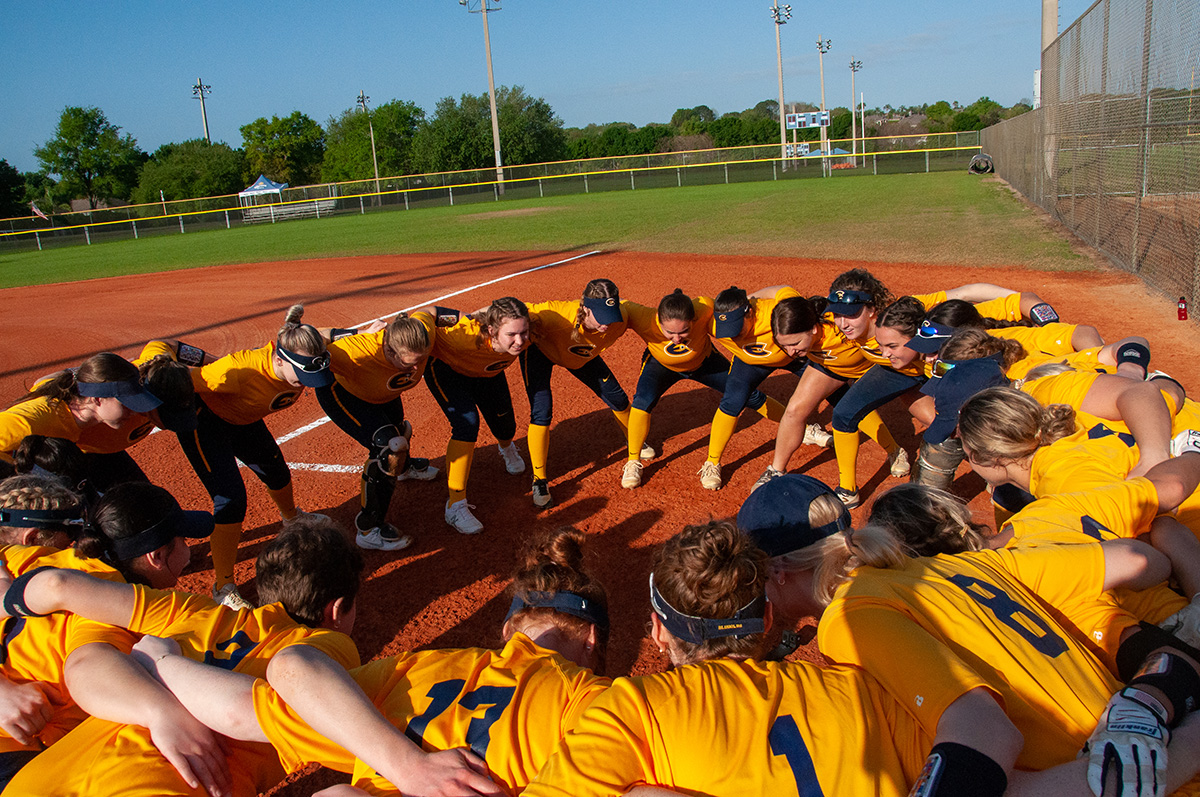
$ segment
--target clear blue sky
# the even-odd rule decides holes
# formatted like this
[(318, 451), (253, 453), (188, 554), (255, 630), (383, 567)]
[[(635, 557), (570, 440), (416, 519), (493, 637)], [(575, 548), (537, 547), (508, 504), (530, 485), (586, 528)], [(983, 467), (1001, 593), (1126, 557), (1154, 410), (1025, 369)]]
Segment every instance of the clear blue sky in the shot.
[[(52, 136), (60, 111), (67, 105), (97, 106), (146, 150), (203, 135), (199, 107), (190, 90), (198, 76), (213, 88), (207, 104), (211, 138), (241, 146), (239, 127), (259, 117), (303, 111), (320, 123), (352, 106), (360, 88), (377, 104), (394, 99), (411, 100), (431, 113), (438, 98), (486, 91), (482, 23), (454, 0), (274, 0), (183, 2), (172, 0), (121, 0), (117, 2), (41, 0), (7, 4), (0, 39), (6, 63), (0, 74), (0, 156), (23, 172), (38, 168), (32, 149)], [(777, 96), (775, 42), (768, 0), (694, 0), (688, 4), (652, 0), (504, 0), (501, 12), (489, 15), (496, 85), (518, 85), (547, 100), (568, 127), (623, 120), (639, 125), (668, 121), (676, 108), (705, 104), (720, 113), (742, 110)], [(781, 29), (786, 101), (820, 101), (816, 37), (831, 38), (834, 48), (825, 58), (827, 105), (850, 105), (850, 57), (864, 61), (856, 82), (869, 107), (957, 100), (965, 105), (985, 95), (1007, 106), (1032, 95), (1033, 72), (1039, 65), (1041, 3), (932, 0), (793, 3), (793, 19)], [(1060, 26), (1066, 26), (1087, 8), (1087, 0), (1060, 0)]]

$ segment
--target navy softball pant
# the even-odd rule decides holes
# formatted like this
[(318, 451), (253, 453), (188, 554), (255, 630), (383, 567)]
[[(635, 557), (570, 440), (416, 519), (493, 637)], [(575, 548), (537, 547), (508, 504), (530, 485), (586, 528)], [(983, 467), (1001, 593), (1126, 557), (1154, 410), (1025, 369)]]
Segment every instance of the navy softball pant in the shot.
[(473, 377), (460, 374), (443, 361), (432, 358), (426, 370), (425, 378), (430, 391), (451, 424), (451, 438), (466, 442), (473, 442), (477, 440), (481, 416), (497, 439), (503, 441), (512, 439), (515, 435), (516, 427), (509, 386), (504, 371), (489, 377)]
[[(642, 367), (632, 404), (635, 409), (651, 412), (665, 392), (680, 381), (686, 379), (700, 382), (724, 395), (729, 371), (729, 361), (713, 349), (697, 369), (689, 372), (678, 372), (667, 368), (653, 358), (647, 348), (642, 355)], [(752, 389), (744, 405), (757, 410), (766, 402), (766, 396), (756, 389)]]
[(181, 447), (213, 501), (214, 521), (219, 524), (242, 523), (247, 509), (246, 488), (237, 464), (239, 459), (249, 467), (269, 490), (279, 490), (291, 483), (291, 475), (283, 455), (263, 420), (244, 425), (233, 424), (219, 418), (200, 398), (197, 429), (192, 432), (177, 434)]
[[(553, 401), (551, 389), (551, 376), (555, 364), (535, 345), (520, 354), (520, 364), (530, 405), (531, 425), (550, 426), (553, 414)], [(565, 369), (586, 386), (614, 412), (620, 412), (631, 406), (628, 396), (602, 358), (597, 355), (578, 369)]]
[(736, 357), (731, 360), (725, 387), (719, 409), (729, 416), (736, 417), (747, 407), (751, 395), (764, 380), (777, 369), (784, 370), (797, 375), (801, 374), (809, 362), (804, 357), (782, 366), (765, 366), (749, 364)]
[(871, 366), (863, 376), (852, 384), (846, 392), (834, 406), (832, 417), (832, 426), (835, 431), (850, 433), (857, 430), (860, 422), (872, 411), (884, 405), (913, 388), (920, 387), (926, 380), (924, 376), (909, 376), (882, 365), (876, 364)]

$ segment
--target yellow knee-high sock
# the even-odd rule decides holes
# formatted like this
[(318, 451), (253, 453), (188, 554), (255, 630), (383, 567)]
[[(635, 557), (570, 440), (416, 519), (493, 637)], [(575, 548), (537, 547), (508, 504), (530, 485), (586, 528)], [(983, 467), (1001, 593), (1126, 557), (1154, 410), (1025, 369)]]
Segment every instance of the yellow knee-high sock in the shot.
[(871, 411), (859, 424), (859, 430), (878, 443), (889, 455), (895, 452), (898, 446), (882, 418), (877, 411)]
[(833, 430), (833, 443), (836, 456), (839, 474), (839, 484), (844, 490), (857, 491), (856, 468), (859, 445), (859, 434), (857, 430), (853, 432), (842, 432)]
[(773, 398), (767, 397), (766, 402), (755, 411), (762, 416), (777, 423), (781, 422), (785, 412), (785, 406)]
[(218, 590), (226, 584), (234, 581), (234, 572), (242, 530), (242, 523), (230, 523), (226, 524), (216, 524), (210, 539), (210, 548), (215, 575), (214, 592)]
[(729, 415), (720, 409), (715, 412), (712, 422), (710, 432), (710, 440), (708, 454), (708, 462), (719, 465), (723, 452), (735, 429), (738, 417)]
[(528, 428), (527, 439), (534, 479), (545, 479), (548, 456), (550, 426), (536, 425), (532, 424)]
[(629, 413), (628, 432), (629, 460), (639, 460), (641, 450), (647, 438), (651, 417), (650, 413), (638, 409), (632, 408)]
[(475, 443), (451, 438), (448, 443), (446, 459), (447, 467), (447, 478), (449, 493), (449, 504), (465, 499), (467, 482), (475, 448)]
[(630, 409), (628, 407), (624, 410), (619, 411), (613, 410), (613, 414), (617, 421), (625, 432), (628, 435), (630, 413)]
[(281, 515), (284, 520), (289, 520), (295, 517), (297, 513), (297, 509), (295, 505), (292, 482), (277, 490), (268, 490), (270, 497), (276, 505)]

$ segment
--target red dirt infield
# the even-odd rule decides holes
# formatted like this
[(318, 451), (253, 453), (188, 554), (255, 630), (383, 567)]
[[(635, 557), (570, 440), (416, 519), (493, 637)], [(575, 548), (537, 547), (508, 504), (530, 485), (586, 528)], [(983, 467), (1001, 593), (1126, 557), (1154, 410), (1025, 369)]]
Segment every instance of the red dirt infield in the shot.
[[(716, 492), (701, 490), (696, 473), (705, 460), (708, 428), (720, 396), (688, 381), (666, 394), (654, 414), (649, 440), (661, 454), (645, 468), (642, 488), (630, 492), (619, 487), (626, 441), (604, 404), (561, 369), (554, 376), (555, 420), (550, 446), (551, 507), (536, 511), (530, 500), (530, 474), (508, 475), (487, 429), (482, 430), (467, 494), (486, 530), (473, 538), (457, 534), (442, 521), (446, 481), (399, 484), (389, 519), (416, 537), (414, 546), (400, 553), (364, 552), (367, 565), (354, 635), (364, 661), (417, 647), (496, 646), (507, 603), (502, 597), (523, 539), (541, 530), (570, 524), (588, 533), (594, 570), (609, 590), (613, 623), (607, 666), (612, 675), (660, 670), (667, 662), (644, 636), (649, 609), (646, 580), (655, 546), (689, 523), (733, 515), (771, 458), (775, 424), (745, 412), (723, 460), (724, 487)], [(445, 294), (580, 254), (576, 251), (368, 257), (236, 265), (5, 290), (0, 335), (10, 342), (0, 377), (0, 390), (12, 402), (39, 376), (108, 349), (133, 357), (150, 338), (179, 338), (219, 355), (272, 340), (289, 304), (305, 302), (307, 323), (345, 327), (426, 303)], [(852, 266), (868, 267), (897, 295), (935, 291), (970, 282), (989, 282), (1041, 294), (1069, 322), (1094, 324), (1107, 341), (1138, 333), (1151, 339), (1154, 363), (1189, 385), (1200, 384), (1200, 362), (1186, 355), (1200, 348), (1200, 328), (1177, 321), (1174, 302), (1149, 292), (1136, 277), (1115, 271), (1042, 273), (1017, 266), (986, 268), (606, 251), (471, 291), (438, 303), (470, 311), (510, 294), (529, 301), (577, 298), (586, 280), (605, 276), (619, 284), (623, 298), (651, 305), (678, 286), (693, 295), (713, 295), (732, 284), (752, 290), (787, 283), (806, 294), (824, 293), (833, 277)], [(363, 449), (328, 422), (283, 443), (284, 456), (292, 464), (298, 506), (326, 513), (348, 527), (356, 511)], [(131, 451), (152, 480), (170, 489), (186, 508), (212, 508), (172, 434), (153, 434)], [(250, 501), (237, 578), (253, 600), (254, 556), (278, 529), (278, 516), (262, 485), (245, 469)], [(405, 412), (414, 425), (413, 451), (442, 468), (449, 425), (424, 385), (405, 394)], [(884, 453), (868, 440), (861, 448), (858, 477), (865, 505), (853, 514), (860, 520), (874, 495), (899, 481), (888, 476)], [(643, 345), (631, 332), (603, 356), (631, 395)], [(281, 437), (324, 417), (313, 396), (306, 396), (266, 422)], [(833, 452), (805, 447), (793, 458), (791, 469), (837, 484)], [(180, 588), (206, 593), (213, 583), (207, 544), (200, 540)], [(978, 519), (991, 520), (983, 484), (963, 467), (953, 489), (971, 500)], [(899, 443), (914, 454), (916, 428), (905, 410), (890, 406), (883, 412)], [(508, 375), (518, 422), (528, 422), (528, 409), (517, 366)], [(796, 378), (782, 371), (765, 382), (765, 391), (786, 403)], [(307, 778), (306, 789), (329, 783), (328, 775)], [(312, 465), (342, 466), (342, 473), (305, 469)], [(524, 425), (519, 423), (517, 442), (526, 456)], [(301, 794), (298, 784), (276, 793)], [(815, 656), (812, 643), (797, 655)], [(828, 425), (827, 406), (818, 418)]]

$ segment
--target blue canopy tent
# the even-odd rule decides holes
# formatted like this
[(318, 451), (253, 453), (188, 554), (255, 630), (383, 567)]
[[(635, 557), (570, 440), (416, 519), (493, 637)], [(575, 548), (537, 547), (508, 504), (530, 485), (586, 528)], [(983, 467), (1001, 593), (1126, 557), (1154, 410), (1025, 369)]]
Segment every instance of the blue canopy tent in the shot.
[(277, 183), (260, 174), (254, 183), (239, 193), (239, 204), (243, 207), (251, 207), (262, 204), (282, 202), (282, 190), (289, 186), (285, 183)]

